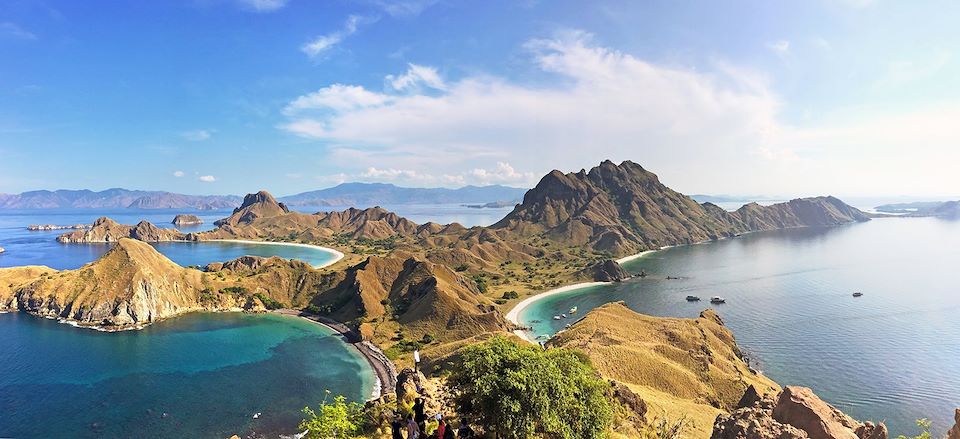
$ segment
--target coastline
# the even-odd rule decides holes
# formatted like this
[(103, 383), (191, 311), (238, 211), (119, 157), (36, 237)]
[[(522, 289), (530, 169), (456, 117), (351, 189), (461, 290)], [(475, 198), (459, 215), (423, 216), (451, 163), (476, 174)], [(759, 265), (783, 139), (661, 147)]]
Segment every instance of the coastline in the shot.
[(359, 335), (344, 324), (319, 316), (308, 314), (298, 310), (290, 309), (280, 309), (269, 312), (292, 317), (298, 317), (326, 327), (344, 337), (346, 343), (354, 347), (358, 352), (370, 365), (374, 375), (374, 387), (371, 395), (366, 401), (375, 400), (386, 394), (395, 392), (397, 373), (392, 361), (387, 358), (380, 348), (368, 341), (358, 339)]
[[(585, 282), (560, 287), (536, 294), (525, 299), (513, 307), (505, 316), (508, 321), (518, 326), (523, 326), (520, 320), (520, 313), (531, 305), (547, 297), (589, 287), (609, 284), (613, 282)], [(664, 246), (657, 250), (647, 250), (615, 260), (619, 264), (629, 262), (670, 247), (672, 246)], [(533, 344), (537, 344), (536, 340), (531, 337), (527, 330), (517, 329), (512, 332), (523, 339)]]
[(343, 259), (345, 254), (335, 249), (311, 244), (264, 241), (233, 239), (209, 239), (211, 240), (191, 241), (167, 241), (170, 242), (231, 242), (235, 243), (271, 245), (289, 246), (309, 248), (323, 251), (334, 255), (334, 260), (318, 265), (314, 265), (313, 268), (318, 269), (327, 267), (336, 263)]

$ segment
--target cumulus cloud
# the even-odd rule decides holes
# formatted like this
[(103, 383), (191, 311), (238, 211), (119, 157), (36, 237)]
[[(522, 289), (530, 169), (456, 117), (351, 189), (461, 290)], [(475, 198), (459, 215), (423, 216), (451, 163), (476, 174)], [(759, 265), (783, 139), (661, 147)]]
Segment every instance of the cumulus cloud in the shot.
[(180, 170), (173, 172), (173, 176), (179, 178), (184, 176), (186, 174), (182, 171), (178, 171)]
[(237, 0), (242, 8), (248, 10), (255, 12), (272, 12), (283, 8), (288, 2), (288, 0)]
[[(863, 153), (891, 143), (870, 133), (895, 129), (887, 124), (882, 131), (870, 131), (873, 126), (901, 120), (892, 114), (888, 120), (866, 118), (855, 112), (831, 118), (834, 125), (802, 128), (782, 122), (778, 115), (783, 104), (760, 73), (717, 60), (706, 70), (654, 63), (593, 43), (589, 34), (573, 31), (556, 38), (532, 40), (526, 44), (530, 62), (552, 80), (529, 84), (486, 75), (472, 75), (445, 81), (443, 89), (396, 89), (389, 81), (382, 92), (355, 85), (334, 84), (290, 101), (283, 129), (300, 137), (323, 141), (327, 161), (345, 169), (375, 169), (369, 177), (402, 181), (442, 181), (442, 175), (458, 176), (468, 183), (530, 181), (552, 169), (575, 171), (606, 160), (633, 160), (658, 173), (665, 182), (687, 192), (708, 190), (747, 193), (761, 186), (770, 192), (796, 191), (801, 180), (806, 194), (835, 191), (839, 181), (850, 181), (849, 169), (861, 169)], [(930, 119), (906, 118), (930, 129), (917, 141), (904, 143), (921, 148), (914, 153), (957, 156), (946, 139), (959, 139), (955, 127), (944, 118), (958, 114), (953, 107)], [(914, 178), (924, 181), (953, 174), (944, 168)], [(891, 160), (882, 170), (889, 173), (905, 172)], [(915, 125), (899, 124), (899, 128), (913, 132)], [(889, 138), (907, 140), (899, 131)], [(736, 169), (739, 177), (731, 180), (728, 173)]]
[(344, 24), (343, 28), (334, 32), (316, 37), (301, 46), (301, 50), (311, 58), (316, 59), (320, 58), (341, 42), (347, 37), (353, 34), (358, 30), (358, 25), (374, 21), (377, 19), (355, 15), (350, 15)]
[(199, 129), (195, 130), (188, 131), (181, 133), (181, 137), (187, 140), (194, 141), (202, 141), (207, 140), (212, 137), (212, 130)]
[(425, 86), (437, 90), (445, 90), (446, 86), (443, 80), (440, 76), (436, 68), (409, 63), (407, 72), (399, 76), (389, 75), (384, 79), (392, 89), (401, 91), (418, 90)]
[(499, 161), (494, 169), (484, 169), (476, 168), (470, 171), (470, 176), (474, 177), (475, 180), (481, 184), (532, 185), (538, 176), (532, 172), (518, 172), (508, 163)]
[(205, 176), (201, 176), (197, 179), (202, 182), (215, 182), (216, 180), (216, 178), (214, 176), (210, 175), (203, 175)]

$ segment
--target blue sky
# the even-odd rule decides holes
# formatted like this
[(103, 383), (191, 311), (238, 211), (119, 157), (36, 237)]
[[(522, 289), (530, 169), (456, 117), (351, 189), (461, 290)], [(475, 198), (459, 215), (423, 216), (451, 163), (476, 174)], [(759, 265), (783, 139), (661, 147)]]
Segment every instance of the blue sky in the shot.
[(960, 67), (958, 61), (960, 3), (853, 0), (795, 2), (471, 1), (386, 0), (173, 0), (160, 2), (11, 0), (0, 5), (0, 193), (35, 189), (127, 187), (193, 193), (244, 193), (265, 188), (281, 195), (330, 186), (343, 181), (383, 181), (409, 186), (454, 186), (497, 183), (529, 187), (551, 169), (575, 171), (607, 159), (631, 159), (658, 173), (666, 184), (688, 193), (731, 193), (955, 196), (960, 190), (956, 164), (960, 162)]

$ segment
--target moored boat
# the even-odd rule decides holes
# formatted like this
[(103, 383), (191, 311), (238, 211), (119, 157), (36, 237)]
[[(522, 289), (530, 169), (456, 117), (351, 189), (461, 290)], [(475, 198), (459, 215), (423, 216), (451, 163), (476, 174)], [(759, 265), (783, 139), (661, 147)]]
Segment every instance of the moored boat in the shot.
[(686, 300), (692, 302), (701, 300), (700, 297), (691, 295), (687, 295), (689, 296), (686, 296)]
[(711, 303), (716, 304), (721, 304), (725, 303), (725, 299), (721, 297), (717, 296), (715, 296), (710, 299), (710, 301)]
[(571, 314), (575, 314), (578, 310), (578, 308), (579, 307), (575, 306), (571, 308), (569, 312)]
[(863, 293), (861, 292), (854, 292), (853, 295), (853, 297), (859, 297), (863, 296)]

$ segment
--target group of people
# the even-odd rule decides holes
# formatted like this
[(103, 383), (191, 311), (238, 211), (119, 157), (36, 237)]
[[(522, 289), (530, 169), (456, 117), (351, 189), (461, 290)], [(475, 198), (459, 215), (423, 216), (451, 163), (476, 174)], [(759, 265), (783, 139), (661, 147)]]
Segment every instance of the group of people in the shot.
[[(425, 412), (425, 401), (421, 398), (416, 398), (412, 414), (408, 414), (405, 421), (398, 412), (391, 424), (392, 439), (462, 439), (474, 437), (474, 432), (466, 422), (461, 421), (458, 429), (455, 431), (451, 425), (447, 424), (440, 414), (436, 414), (437, 423), (437, 427), (430, 436), (426, 434), (426, 422), (428, 418)], [(404, 429), (406, 430), (406, 438), (401, 434)]]

